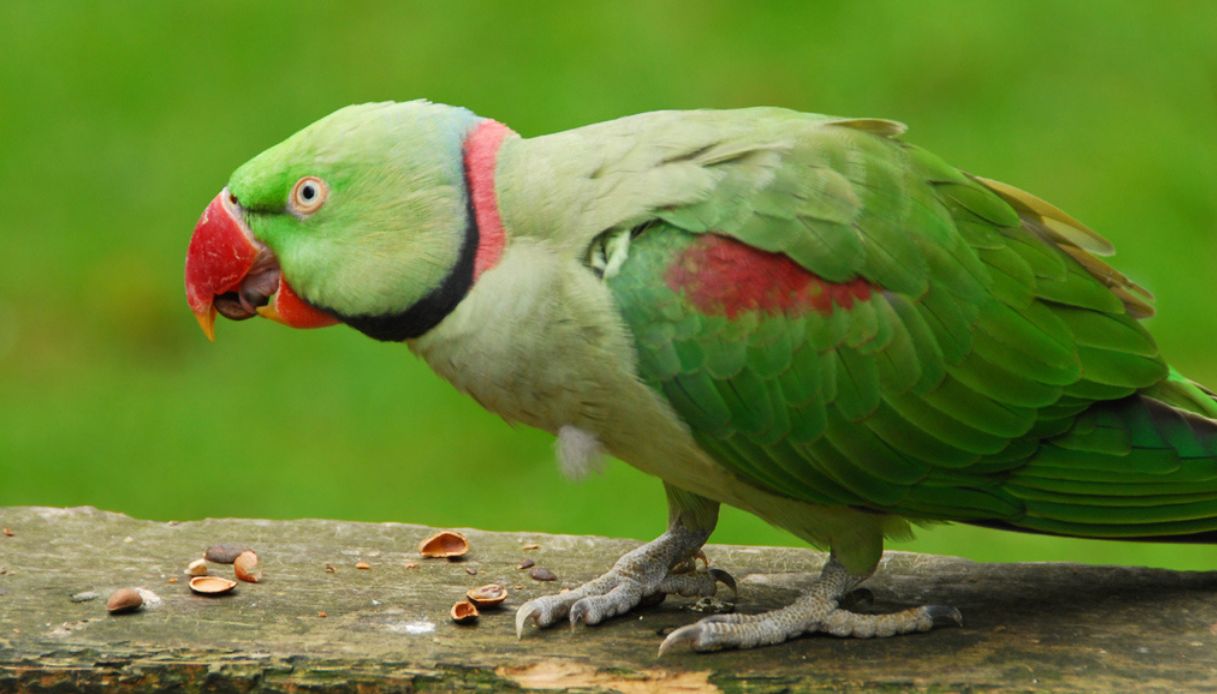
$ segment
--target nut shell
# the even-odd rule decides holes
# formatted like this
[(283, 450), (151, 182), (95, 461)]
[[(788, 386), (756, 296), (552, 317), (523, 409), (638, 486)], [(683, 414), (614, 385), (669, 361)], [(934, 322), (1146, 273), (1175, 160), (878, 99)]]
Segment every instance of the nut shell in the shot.
[(459, 624), (467, 624), (475, 622), (478, 618), (479, 614), (476, 606), (468, 600), (462, 600), (455, 603), (450, 611), (450, 615), (453, 621)]
[(201, 558), (193, 561), (188, 565), (184, 572), (186, 575), (193, 576), (202, 576), (208, 574), (207, 560)]
[(191, 579), (189, 584), (192, 591), (196, 593), (207, 595), (216, 595), (226, 593), (232, 590), (237, 584), (235, 581), (217, 576), (199, 576)]
[(121, 614), (137, 611), (143, 604), (143, 598), (137, 590), (130, 588), (122, 588), (115, 591), (110, 595), (106, 605), (107, 611), (112, 614)]
[(504, 586), (497, 584), (489, 584), (468, 590), (466, 595), (469, 601), (480, 607), (485, 607), (496, 606), (504, 602), (508, 598), (508, 593)]
[(460, 533), (452, 531), (442, 531), (422, 541), (419, 546), (419, 552), (421, 556), (429, 558), (448, 558), (462, 556), (468, 552), (469, 546), (467, 538)]
[(247, 582), (256, 583), (260, 581), (261, 577), (261, 571), (258, 556), (251, 550), (247, 550), (236, 557), (233, 563), (235, 576), (240, 580)]

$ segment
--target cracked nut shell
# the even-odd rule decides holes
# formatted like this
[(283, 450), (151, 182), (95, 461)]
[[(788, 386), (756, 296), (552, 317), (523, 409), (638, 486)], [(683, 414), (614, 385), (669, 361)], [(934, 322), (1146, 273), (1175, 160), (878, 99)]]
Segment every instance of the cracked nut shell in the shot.
[(462, 556), (469, 551), (469, 543), (465, 536), (453, 531), (442, 531), (422, 541), (419, 546), (419, 552), (421, 556), (429, 558), (448, 558)]
[(485, 607), (496, 606), (504, 602), (508, 598), (508, 593), (504, 586), (497, 584), (489, 584), (468, 590), (466, 594), (467, 599), (479, 607)]
[(453, 621), (459, 624), (467, 624), (475, 622), (478, 618), (479, 614), (476, 606), (468, 600), (462, 600), (455, 603), (450, 611), (450, 615)]
[(189, 583), (190, 589), (196, 593), (207, 595), (216, 595), (226, 593), (232, 590), (237, 584), (235, 581), (217, 576), (199, 576), (191, 579)]
[(233, 563), (235, 576), (242, 581), (253, 583), (259, 582), (261, 578), (261, 571), (258, 556), (251, 549), (243, 552), (235, 558)]

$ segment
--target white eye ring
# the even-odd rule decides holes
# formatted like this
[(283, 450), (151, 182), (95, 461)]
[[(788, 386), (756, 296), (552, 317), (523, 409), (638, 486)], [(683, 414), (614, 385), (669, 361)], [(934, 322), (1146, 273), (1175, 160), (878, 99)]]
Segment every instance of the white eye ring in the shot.
[(290, 197), (290, 204), (294, 212), (305, 215), (315, 213), (325, 202), (329, 193), (329, 186), (321, 179), (314, 176), (305, 176), (297, 181), (294, 185)]

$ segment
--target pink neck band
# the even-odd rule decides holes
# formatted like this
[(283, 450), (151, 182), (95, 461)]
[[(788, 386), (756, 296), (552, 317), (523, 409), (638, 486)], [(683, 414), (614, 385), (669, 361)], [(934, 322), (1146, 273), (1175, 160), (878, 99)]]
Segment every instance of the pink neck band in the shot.
[(515, 133), (499, 122), (487, 119), (478, 124), (466, 139), (464, 150), (464, 164), (478, 231), (478, 246), (475, 254), (473, 277), (475, 282), (482, 273), (496, 265), (500, 259), (506, 243), (506, 235), (499, 211), (495, 186), (495, 172), (498, 153), (505, 138)]

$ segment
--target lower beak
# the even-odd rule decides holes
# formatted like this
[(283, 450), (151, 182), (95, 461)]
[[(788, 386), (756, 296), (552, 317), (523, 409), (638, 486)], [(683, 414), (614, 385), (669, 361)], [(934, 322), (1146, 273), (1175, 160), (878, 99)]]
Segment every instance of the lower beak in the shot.
[(209, 204), (196, 226), (188, 247), (185, 269), (185, 281), (188, 304), (209, 340), (214, 341), (214, 326), (216, 311), (213, 298), (238, 288), (257, 258), (259, 251), (241, 217), (235, 200), (225, 187)]

